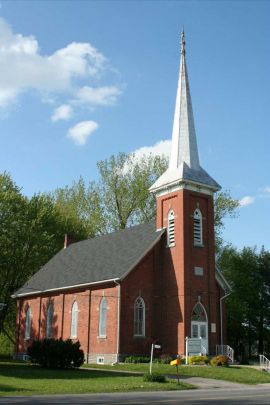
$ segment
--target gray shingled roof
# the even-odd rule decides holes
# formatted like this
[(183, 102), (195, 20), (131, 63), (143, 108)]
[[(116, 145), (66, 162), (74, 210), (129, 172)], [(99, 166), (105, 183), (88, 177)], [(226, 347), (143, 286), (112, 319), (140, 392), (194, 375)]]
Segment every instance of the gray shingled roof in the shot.
[(50, 290), (84, 284), (93, 283), (105, 280), (120, 279), (133, 269), (136, 265), (157, 242), (165, 230), (156, 231), (155, 223), (151, 222), (111, 233), (106, 235), (86, 240), (72, 244), (58, 253), (31, 278), (24, 286), (14, 293), (13, 297)]

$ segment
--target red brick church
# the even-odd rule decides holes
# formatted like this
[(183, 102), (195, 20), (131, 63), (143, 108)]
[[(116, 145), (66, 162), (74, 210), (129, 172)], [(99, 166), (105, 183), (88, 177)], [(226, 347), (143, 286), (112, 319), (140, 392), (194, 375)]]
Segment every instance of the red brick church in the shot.
[(68, 244), (32, 277), (14, 296), (17, 300), (17, 336), (16, 355), (23, 355), (32, 340), (48, 337), (79, 340), (88, 362), (111, 363), (119, 361), (128, 355), (149, 355), (152, 342), (158, 341), (164, 354), (185, 354), (185, 337), (201, 337), (203, 346), (207, 353), (214, 354), (216, 346), (222, 341), (222, 328), (220, 318), (222, 298), (229, 287), (227, 282), (215, 266), (214, 218), (213, 194), (221, 188), (211, 176), (200, 166), (196, 138), (185, 57), (185, 41), (182, 33), (180, 70), (173, 126), (171, 155), (168, 169), (149, 190), (156, 195), (157, 206), (156, 223), (148, 223), (68, 245)]

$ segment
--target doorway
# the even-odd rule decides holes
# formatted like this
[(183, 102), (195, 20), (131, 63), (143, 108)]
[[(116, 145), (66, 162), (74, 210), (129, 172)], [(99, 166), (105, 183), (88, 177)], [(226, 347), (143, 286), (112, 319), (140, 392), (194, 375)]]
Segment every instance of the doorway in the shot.
[(194, 338), (201, 338), (202, 340), (202, 345), (205, 350), (206, 354), (208, 353), (208, 324), (206, 312), (204, 308), (200, 302), (199, 302), (194, 306), (191, 318), (191, 337)]

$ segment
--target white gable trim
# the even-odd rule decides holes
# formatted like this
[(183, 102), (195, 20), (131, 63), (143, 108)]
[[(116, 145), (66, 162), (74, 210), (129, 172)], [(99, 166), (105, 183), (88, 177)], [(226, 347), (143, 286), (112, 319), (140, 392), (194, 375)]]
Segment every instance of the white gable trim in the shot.
[(233, 291), (230, 285), (224, 276), (218, 268), (216, 266), (215, 276), (216, 280), (219, 285), (224, 291), (226, 293)]
[(54, 289), (40, 290), (34, 291), (27, 293), (18, 294), (10, 296), (13, 298), (18, 298), (31, 295), (39, 295), (44, 293), (48, 293), (52, 292), (59, 291), (67, 290), (77, 288), (81, 288), (89, 286), (95, 285), (112, 282), (120, 281), (120, 278), (116, 278), (112, 279), (102, 280), (99, 281), (88, 283), (81, 284), (68, 286), (55, 288)]

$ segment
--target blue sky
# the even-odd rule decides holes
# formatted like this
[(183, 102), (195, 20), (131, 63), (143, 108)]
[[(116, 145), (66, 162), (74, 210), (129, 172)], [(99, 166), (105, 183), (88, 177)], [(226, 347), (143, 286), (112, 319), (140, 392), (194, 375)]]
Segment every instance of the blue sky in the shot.
[(0, 172), (8, 171), (26, 195), (47, 191), (70, 184), (81, 175), (87, 180), (97, 179), (96, 162), (120, 151), (129, 152), (148, 150), (168, 152), (171, 135), (179, 62), (180, 31), (184, 25), (186, 36), (187, 61), (201, 164), (221, 185), (242, 202), (238, 218), (226, 220), (225, 239), (238, 247), (255, 245), (270, 248), (269, 228), (270, 180), (270, 132), (269, 127), (270, 107), (270, 26), (269, 22), (270, 2), (263, 1), (24, 1), (1, 0), (0, 17)]

